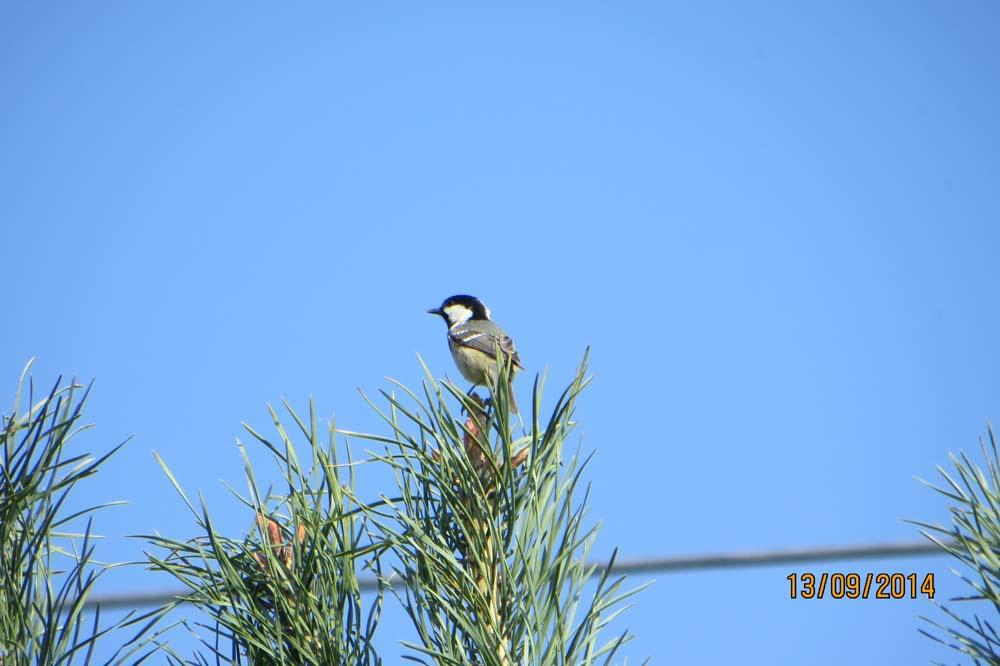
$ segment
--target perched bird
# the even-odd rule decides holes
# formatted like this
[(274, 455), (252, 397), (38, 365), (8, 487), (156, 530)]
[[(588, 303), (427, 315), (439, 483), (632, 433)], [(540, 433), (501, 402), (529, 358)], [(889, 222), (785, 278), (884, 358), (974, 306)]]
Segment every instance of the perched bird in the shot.
[[(474, 384), (486, 386), (492, 390), (496, 389), (497, 353), (499, 348), (505, 362), (509, 359), (512, 363), (511, 380), (516, 370), (523, 369), (512, 338), (490, 319), (490, 310), (478, 299), (468, 295), (455, 295), (446, 299), (439, 308), (429, 309), (427, 313), (441, 316), (448, 326), (448, 344), (454, 360), (463, 377)], [(509, 390), (511, 412), (518, 412), (513, 392)]]

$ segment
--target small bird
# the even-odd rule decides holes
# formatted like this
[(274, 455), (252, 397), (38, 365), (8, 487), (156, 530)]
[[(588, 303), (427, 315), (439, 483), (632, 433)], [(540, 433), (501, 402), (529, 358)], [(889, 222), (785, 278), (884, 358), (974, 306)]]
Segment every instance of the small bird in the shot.
[[(491, 389), (496, 388), (497, 352), (499, 348), (505, 362), (509, 359), (512, 363), (511, 380), (516, 370), (523, 369), (512, 338), (490, 319), (490, 311), (479, 299), (468, 295), (455, 295), (446, 299), (439, 308), (429, 309), (427, 313), (441, 316), (448, 326), (448, 344), (454, 360), (463, 377), (474, 384), (486, 386)], [(509, 390), (510, 409), (514, 412), (518, 412), (513, 392)]]

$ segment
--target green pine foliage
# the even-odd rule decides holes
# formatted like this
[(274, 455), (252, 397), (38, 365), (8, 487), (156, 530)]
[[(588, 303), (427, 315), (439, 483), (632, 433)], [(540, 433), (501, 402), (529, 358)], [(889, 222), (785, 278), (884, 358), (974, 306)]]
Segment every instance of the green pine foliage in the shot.
[[(186, 592), (148, 614), (132, 613), (102, 629), (100, 614), (83, 610), (104, 567), (94, 562), (90, 517), (98, 507), (67, 511), (70, 491), (119, 449), (95, 458), (71, 450), (87, 393), (75, 384), (56, 386), (36, 402), (32, 385), (22, 378), (12, 415), (3, 419), (0, 492), (0, 666), (91, 664), (97, 643), (121, 628), (129, 631), (107, 664), (138, 664), (150, 658), (173, 664), (344, 664), (372, 666), (383, 664), (375, 642), (386, 590), (410, 616), (416, 639), (403, 644), (406, 660), (443, 665), (607, 664), (617, 660), (630, 634), (609, 628), (636, 590), (623, 590), (624, 579), (608, 575), (614, 560), (596, 570), (586, 563), (598, 529), (587, 517), (588, 491), (581, 480), (587, 460), (569, 445), (577, 399), (588, 383), (585, 361), (548, 416), (541, 415), (542, 383), (536, 378), (529, 413), (511, 414), (507, 379), (511, 370), (498, 360), (498, 390), (484, 399), (427, 375), (420, 396), (397, 383), (397, 394), (383, 391), (384, 406), (372, 405), (387, 424), (387, 434), (361, 434), (318, 425), (312, 402), (305, 420), (286, 403), (284, 417), (268, 407), (275, 434), (269, 437), (244, 424), (255, 448), (273, 461), (272, 483), (260, 483), (245, 445), (237, 441), (248, 491), (231, 493), (245, 511), (248, 528), (235, 534), (218, 526), (202, 500), (192, 501), (163, 459), (155, 458), (195, 520), (195, 534), (183, 539), (154, 534), (137, 536), (149, 546), (143, 565), (183, 585)], [(385, 471), (383, 492), (361, 499), (355, 476), (357, 467)], [(181, 630), (199, 637), (200, 648), (182, 656), (170, 645), (169, 636)], [(350, 439), (374, 443), (380, 451), (352, 460)], [(375, 590), (361, 590), (365, 578), (376, 581)], [(81, 535), (68, 531), (85, 521)], [(182, 618), (163, 627), (170, 616)]]
[(308, 424), (286, 403), (285, 407), (309, 453), (309, 462), (303, 466), (299, 451), (274, 410), (268, 408), (277, 433), (276, 443), (245, 424), (246, 431), (272, 454), (283, 486), (280, 490), (262, 494), (244, 445), (240, 444), (249, 495), (233, 494), (246, 507), (254, 527), (242, 538), (231, 538), (219, 533), (203, 503), (196, 509), (159, 455), (158, 461), (194, 517), (201, 535), (185, 541), (155, 535), (143, 537), (158, 550), (147, 554), (152, 568), (171, 575), (191, 591), (167, 606), (164, 612), (183, 602), (191, 603), (207, 616), (210, 622), (188, 627), (196, 634), (198, 627), (209, 630), (210, 639), (201, 639), (206, 651), (186, 660), (165, 646), (171, 663), (280, 665), (285, 664), (335, 664), (376, 665), (382, 662), (371, 644), (381, 611), (381, 590), (367, 604), (362, 600), (357, 570), (366, 568), (378, 575), (379, 561), (363, 517), (349, 500), (354, 468), (347, 462), (348, 483), (341, 478), (332, 425), (324, 435), (311, 404)]
[[(0, 639), (0, 666), (41, 666), (91, 663), (97, 642), (115, 629), (142, 623), (153, 617), (105, 663), (142, 663), (150, 654), (142, 638), (155, 623), (155, 614), (127, 617), (102, 628), (100, 613), (89, 617), (83, 607), (106, 567), (94, 562), (95, 538), (92, 532), (92, 514), (104, 505), (69, 511), (67, 500), (78, 483), (91, 476), (124, 442), (98, 458), (74, 451), (73, 438), (88, 427), (79, 423), (89, 390), (73, 382), (63, 386), (61, 377), (37, 402), (33, 383), (27, 376), (30, 362), (20, 380), (10, 416), (4, 416), (0, 433)], [(68, 531), (85, 520), (84, 532), (75, 534)]]
[(937, 468), (947, 485), (941, 486), (926, 484), (950, 500), (951, 525), (945, 526), (918, 522), (924, 534), (961, 563), (967, 573), (958, 573), (971, 589), (971, 594), (952, 600), (976, 609), (971, 618), (952, 607), (938, 604), (942, 612), (954, 622), (947, 625), (926, 617), (921, 618), (934, 627), (933, 631), (920, 630), (934, 640), (947, 645), (971, 658), (973, 663), (1000, 665), (1000, 636), (995, 625), (1000, 611), (1000, 454), (993, 430), (989, 426), (987, 441), (980, 438), (980, 445), (986, 465), (985, 469), (974, 464), (964, 452), (950, 456), (956, 475), (951, 475), (941, 467)]
[[(573, 416), (577, 398), (588, 382), (585, 359), (571, 385), (563, 392), (546, 421), (540, 415), (541, 385), (536, 379), (526, 432), (517, 435), (511, 417), (506, 377), (511, 368), (504, 366), (490, 407), (447, 382), (436, 382), (428, 372), (421, 397), (397, 384), (404, 398), (383, 391), (386, 408), (374, 405), (390, 428), (389, 436), (347, 433), (386, 445), (384, 455), (375, 457), (394, 470), (399, 495), (363, 507), (399, 561), (397, 595), (411, 619), (420, 642), (406, 644), (414, 662), (452, 665), (573, 664), (609, 663), (630, 637), (628, 633), (604, 636), (608, 624), (624, 609), (623, 602), (638, 590), (622, 591), (623, 579), (610, 580), (606, 569), (590, 590), (587, 583), (593, 572), (585, 563), (598, 526), (586, 526), (586, 490), (580, 488), (584, 463), (578, 453), (566, 459), (563, 451), (574, 425)], [(464, 415), (454, 414), (449, 403), (460, 404)]]

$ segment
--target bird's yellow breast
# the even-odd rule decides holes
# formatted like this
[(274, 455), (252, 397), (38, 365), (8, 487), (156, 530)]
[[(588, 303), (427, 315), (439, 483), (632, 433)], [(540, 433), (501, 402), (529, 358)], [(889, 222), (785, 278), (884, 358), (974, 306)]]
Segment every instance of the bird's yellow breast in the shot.
[(475, 384), (485, 386), (491, 386), (495, 384), (496, 360), (481, 351), (457, 344), (449, 338), (449, 346), (458, 369), (466, 380)]

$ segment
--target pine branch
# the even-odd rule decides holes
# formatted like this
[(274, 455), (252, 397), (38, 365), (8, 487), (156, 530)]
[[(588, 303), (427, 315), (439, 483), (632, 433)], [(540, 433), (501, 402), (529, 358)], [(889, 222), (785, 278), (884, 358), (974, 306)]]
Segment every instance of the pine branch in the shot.
[[(96, 474), (103, 463), (125, 445), (124, 441), (100, 457), (72, 453), (73, 437), (87, 427), (79, 425), (90, 388), (71, 382), (64, 386), (60, 376), (49, 392), (36, 402), (33, 382), (28, 375), (30, 362), (21, 377), (10, 416), (3, 416), (0, 434), (0, 623), (0, 666), (72, 664), (77, 661), (89, 662), (99, 641), (112, 631), (138, 623), (146, 623), (137, 635), (108, 659), (109, 664), (140, 663), (149, 655), (138, 655), (143, 646), (140, 638), (156, 624), (156, 612), (138, 616), (133, 612), (102, 629), (99, 609), (92, 619), (85, 618), (83, 611), (95, 583), (108, 568), (93, 562), (95, 536), (92, 530), (94, 513), (114, 502), (69, 512), (65, 508), (78, 483)], [(74, 535), (66, 531), (81, 520), (86, 520), (83, 533)], [(21, 401), (27, 391), (27, 408), (22, 412)]]
[[(158, 456), (161, 466), (192, 513), (202, 534), (194, 539), (178, 540), (156, 535), (140, 536), (164, 554), (146, 553), (152, 569), (167, 573), (189, 588), (187, 595), (164, 606), (164, 612), (183, 602), (193, 603), (210, 618), (211, 640), (202, 640), (209, 657), (197, 653), (189, 663), (272, 664), (381, 664), (372, 642), (381, 612), (381, 589), (365, 614), (356, 568), (370, 568), (379, 575), (378, 545), (371, 540), (364, 519), (351, 504), (354, 467), (338, 463), (333, 425), (324, 443), (311, 401), (308, 424), (286, 403), (285, 408), (308, 447), (309, 467), (304, 467), (296, 447), (274, 409), (268, 409), (279, 439), (276, 443), (244, 424), (250, 436), (271, 453), (287, 490), (283, 493), (262, 494), (245, 447), (238, 442), (250, 495), (244, 497), (234, 491), (235, 498), (250, 510), (254, 527), (239, 540), (218, 533), (205, 506), (196, 509), (166, 465)], [(346, 485), (340, 477), (342, 468), (349, 471)]]
[[(950, 509), (953, 523), (948, 527), (911, 521), (923, 528), (922, 533), (971, 570), (972, 576), (960, 576), (973, 590), (973, 595), (951, 600), (967, 602), (987, 602), (994, 616), (1000, 612), (1000, 453), (992, 427), (988, 426), (988, 444), (980, 437), (980, 447), (987, 470), (974, 464), (964, 452), (950, 456), (957, 479), (939, 467), (939, 471), (949, 488), (925, 484), (954, 502)], [(939, 608), (956, 624), (948, 626), (927, 618), (922, 618), (937, 630), (944, 632), (944, 636), (921, 629), (921, 633), (972, 658), (975, 663), (1000, 664), (1000, 636), (989, 621), (975, 613), (970, 621), (953, 609), (938, 603)]]
[[(587, 664), (610, 660), (629, 638), (628, 632), (602, 643), (598, 639), (634, 591), (622, 592), (623, 579), (600, 581), (592, 597), (585, 598), (584, 587), (591, 572), (585, 563), (597, 527), (584, 527), (587, 493), (579, 491), (584, 462), (578, 455), (564, 460), (563, 447), (574, 426), (572, 418), (577, 397), (587, 384), (585, 359), (570, 386), (562, 393), (544, 425), (540, 417), (541, 381), (535, 381), (529, 427), (516, 436), (509, 409), (509, 367), (498, 366), (498, 380), (487, 406), (477, 394), (467, 395), (448, 382), (437, 382), (428, 374), (423, 387), (424, 399), (397, 383), (405, 398), (384, 391), (385, 409), (369, 401), (390, 428), (389, 436), (348, 433), (387, 445), (379, 459), (393, 469), (398, 487), (397, 497), (363, 509), (401, 562), (399, 572), (408, 586), (397, 593), (412, 621), (420, 642), (408, 645), (417, 661), (428, 658), (439, 664), (480, 664), (494, 666), (537, 663)], [(457, 417), (450, 409), (455, 402), (464, 414)]]

